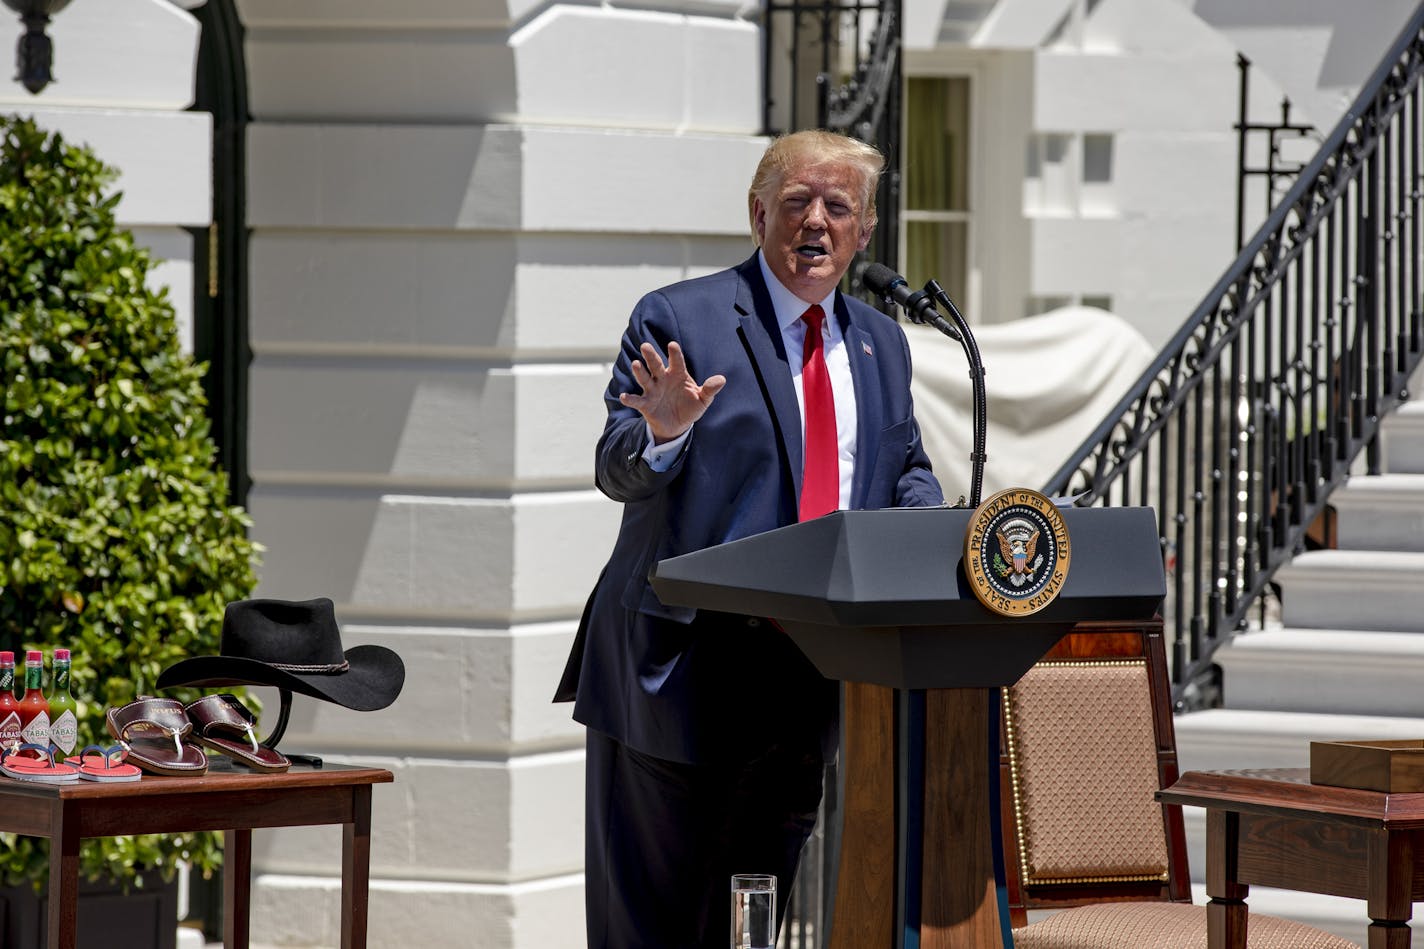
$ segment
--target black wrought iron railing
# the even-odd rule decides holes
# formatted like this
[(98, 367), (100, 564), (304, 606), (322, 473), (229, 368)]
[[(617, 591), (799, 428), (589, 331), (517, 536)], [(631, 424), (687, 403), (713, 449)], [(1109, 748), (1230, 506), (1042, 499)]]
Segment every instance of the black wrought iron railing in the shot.
[(1406, 396), (1405, 385), (1421, 354), (1421, 78), (1424, 68), (1424, 12), (1418, 10), (1348, 111), (1275, 209), (1169, 344), (1098, 429), (1046, 484), (1046, 493), (1077, 495), (1079, 505), (1141, 504), (1157, 509), (1169, 579), (1165, 617), (1173, 634), (1173, 680), (1179, 708), (1211, 703), (1213, 652), (1245, 627), (1279, 567), (1309, 544), (1313, 525), (1361, 451), (1371, 472), (1379, 471), (1379, 419)]
[[(1235, 126), (1238, 142), (1238, 176), (1236, 210), (1236, 248), (1239, 253), (1245, 246), (1248, 192), (1253, 181), (1259, 181), (1261, 196), (1265, 201), (1264, 213), (1268, 216), (1275, 209), (1278, 199), (1304, 169), (1304, 164), (1293, 162), (1283, 156), (1283, 144), (1293, 141), (1311, 140), (1317, 130), (1312, 124), (1292, 122), (1290, 97), (1282, 97), (1280, 119), (1275, 121), (1253, 122), (1249, 119), (1249, 83), (1251, 60), (1238, 52), (1238, 120)], [(1263, 138), (1263, 159), (1254, 164), (1249, 157), (1253, 137)], [(1318, 149), (1318, 136), (1314, 146)]]
[(870, 244), (860, 257), (896, 268), (901, 178), (899, 152), (901, 113), (900, 0), (768, 0), (764, 8), (763, 51), (763, 131), (770, 135), (808, 128), (821, 128), (842, 132), (875, 145), (887, 159), (877, 196), (878, 222)]

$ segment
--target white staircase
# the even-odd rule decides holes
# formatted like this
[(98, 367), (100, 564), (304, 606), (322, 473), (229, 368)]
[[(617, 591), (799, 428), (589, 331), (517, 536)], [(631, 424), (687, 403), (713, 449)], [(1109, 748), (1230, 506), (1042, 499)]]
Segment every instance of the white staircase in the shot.
[[(1338, 549), (1305, 552), (1276, 574), (1281, 592), (1281, 625), (1243, 635), (1216, 654), (1223, 673), (1225, 708), (1179, 715), (1175, 720), (1181, 770), (1309, 766), (1309, 741), (1358, 738), (1424, 738), (1424, 400), (1407, 403), (1382, 423), (1383, 475), (1356, 474), (1329, 499), (1337, 512)], [(1367, 921), (1364, 902), (1254, 888), (1247, 900), (1253, 910), (1298, 919), (1330, 930), (1364, 945)], [(1199, 891), (1205, 873), (1203, 813), (1197, 809), (1187, 809), (1191, 870)], [(1424, 920), (1415, 919), (1416, 945), (1424, 938)]]

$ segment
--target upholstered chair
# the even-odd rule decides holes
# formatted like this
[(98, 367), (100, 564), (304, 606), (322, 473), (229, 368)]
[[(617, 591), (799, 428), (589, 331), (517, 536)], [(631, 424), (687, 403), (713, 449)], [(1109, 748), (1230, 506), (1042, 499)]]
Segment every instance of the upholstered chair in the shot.
[[(1181, 808), (1158, 804), (1153, 794), (1177, 779), (1177, 762), (1165, 654), (1159, 624), (1143, 628), (1102, 628), (1094, 633), (1075, 632), (1004, 694), (1004, 737), (1001, 761), (1004, 844), (1015, 949), (1206, 949), (1207, 907), (1192, 905)], [(1300, 923), (1252, 913), (1248, 923), (1249, 949), (1356, 949), (1355, 943)], [(1028, 925), (1028, 910), (1062, 909)]]

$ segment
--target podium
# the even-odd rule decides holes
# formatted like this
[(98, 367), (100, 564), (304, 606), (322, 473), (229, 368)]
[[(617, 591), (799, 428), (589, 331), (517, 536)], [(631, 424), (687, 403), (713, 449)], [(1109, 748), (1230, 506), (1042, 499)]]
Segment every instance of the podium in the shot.
[(830, 949), (1011, 949), (998, 818), (998, 689), (1016, 681), (1067, 632), (1085, 621), (1148, 621), (1161, 606), (1165, 587), (1155, 514), (1148, 508), (1069, 508), (1060, 510), (1072, 544), (1071, 568), (1055, 600), (1031, 616), (1005, 617), (979, 602), (962, 569), (964, 538), (974, 512), (965, 508), (844, 511), (657, 563), (650, 579), (662, 603), (768, 617), (775, 620), (824, 676), (844, 682), (841, 734), (841, 831), (832, 892)]

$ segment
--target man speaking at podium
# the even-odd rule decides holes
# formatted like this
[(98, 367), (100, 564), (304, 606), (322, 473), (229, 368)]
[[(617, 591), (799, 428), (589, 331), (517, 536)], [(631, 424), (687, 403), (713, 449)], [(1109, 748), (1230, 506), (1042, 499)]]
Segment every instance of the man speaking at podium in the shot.
[(636, 304), (605, 397), (609, 416), (596, 453), (596, 485), (624, 507), (618, 540), (584, 612), (558, 699), (575, 699), (574, 718), (587, 726), (586, 897), (589, 949), (727, 949), (732, 873), (775, 873), (781, 913), (821, 799), (823, 764), (835, 751), (838, 685), (821, 677), (784, 634), (758, 618), (664, 606), (649, 585), (648, 572), (661, 560), (844, 509), (939, 505), (943, 495), (922, 448), (909, 388), (911, 366), (907, 342), (896, 322), (836, 289), (858, 251), (866, 247), (877, 219), (873, 200), (884, 159), (874, 147), (840, 135), (812, 130), (779, 138), (765, 152), (749, 190), (751, 228), (759, 251), (737, 267), (653, 291)]

